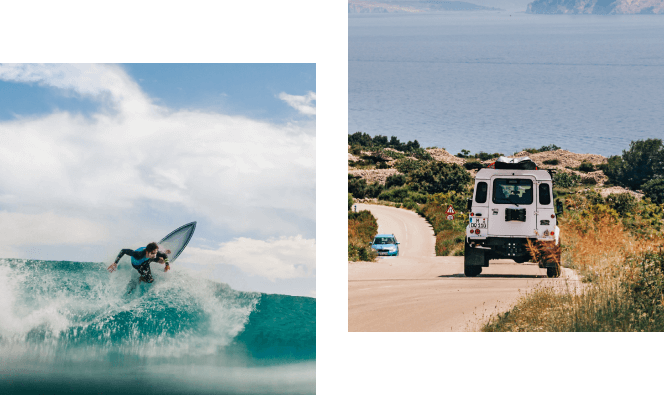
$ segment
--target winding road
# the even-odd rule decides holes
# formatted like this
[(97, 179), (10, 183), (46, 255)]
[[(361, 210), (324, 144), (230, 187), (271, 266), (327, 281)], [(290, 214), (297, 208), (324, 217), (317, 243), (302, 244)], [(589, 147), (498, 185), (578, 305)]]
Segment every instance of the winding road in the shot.
[(508, 310), (525, 291), (542, 283), (572, 281), (578, 281), (573, 271), (564, 268), (560, 279), (548, 279), (545, 270), (532, 263), (517, 264), (511, 260), (492, 260), (477, 278), (467, 278), (463, 273), (463, 257), (435, 257), (435, 237), (432, 227), (421, 217), (412, 211), (379, 205), (357, 204), (357, 210), (368, 210), (378, 219), (378, 233), (394, 233), (400, 244), (400, 256), (379, 258), (377, 262), (348, 262), (348, 330), (352, 332), (457, 331), (476, 331), (494, 314)]

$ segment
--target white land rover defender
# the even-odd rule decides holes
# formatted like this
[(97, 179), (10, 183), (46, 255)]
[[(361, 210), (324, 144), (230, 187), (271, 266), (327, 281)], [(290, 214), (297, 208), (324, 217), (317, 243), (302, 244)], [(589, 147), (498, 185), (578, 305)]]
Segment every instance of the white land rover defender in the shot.
[(468, 201), (469, 224), (466, 230), (464, 272), (467, 277), (479, 276), (483, 267), (488, 267), (490, 259), (513, 259), (517, 264), (532, 260), (527, 247), (528, 241), (545, 252), (538, 263), (540, 268), (547, 267), (547, 277), (560, 277), (560, 231), (557, 225), (556, 216), (562, 213), (562, 204), (558, 201), (558, 214), (554, 207), (552, 192), (552, 170), (538, 170), (536, 164), (527, 157), (510, 159), (502, 156), (487, 168), (479, 170), (475, 178), (474, 197)]

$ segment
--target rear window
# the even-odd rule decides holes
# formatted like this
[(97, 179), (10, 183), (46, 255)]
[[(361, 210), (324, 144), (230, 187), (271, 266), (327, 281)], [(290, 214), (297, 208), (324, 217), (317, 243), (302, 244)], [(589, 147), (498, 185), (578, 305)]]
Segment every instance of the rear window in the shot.
[(477, 185), (475, 200), (478, 203), (485, 203), (487, 199), (487, 192), (488, 188), (486, 182), (479, 182)]
[(395, 239), (391, 237), (376, 237), (374, 241), (374, 244), (393, 244), (395, 243)]
[(531, 180), (527, 179), (495, 179), (493, 185), (493, 192), (492, 201), (496, 204), (510, 204), (525, 205), (533, 203), (533, 184)]
[(551, 203), (551, 199), (550, 190), (549, 184), (543, 183), (539, 185), (539, 203), (542, 205), (548, 205)]

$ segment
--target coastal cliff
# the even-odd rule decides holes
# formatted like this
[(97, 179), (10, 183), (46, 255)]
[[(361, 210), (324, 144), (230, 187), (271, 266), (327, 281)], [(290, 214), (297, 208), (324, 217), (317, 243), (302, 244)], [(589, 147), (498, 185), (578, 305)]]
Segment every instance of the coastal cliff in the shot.
[(527, 6), (526, 13), (539, 14), (638, 14), (664, 14), (664, 0), (535, 0)]

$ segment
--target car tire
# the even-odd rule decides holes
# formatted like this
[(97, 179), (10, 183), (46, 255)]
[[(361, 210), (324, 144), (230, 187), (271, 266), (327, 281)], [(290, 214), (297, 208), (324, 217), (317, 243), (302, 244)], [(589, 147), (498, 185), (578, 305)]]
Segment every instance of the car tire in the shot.
[(550, 278), (556, 278), (560, 277), (562, 270), (561, 250), (560, 245), (561, 247), (561, 241), (560, 236), (558, 242), (558, 247), (556, 257), (557, 261), (551, 262), (549, 262), (549, 264), (553, 263), (556, 265), (551, 267), (547, 267), (547, 276)]
[(464, 275), (467, 277), (475, 277), (479, 275), (482, 271), (482, 267), (481, 266), (469, 265), (464, 265)]
[(556, 278), (560, 277), (561, 273), (561, 271), (560, 264), (556, 263), (555, 266), (551, 267), (547, 267), (547, 277), (552, 278)]

